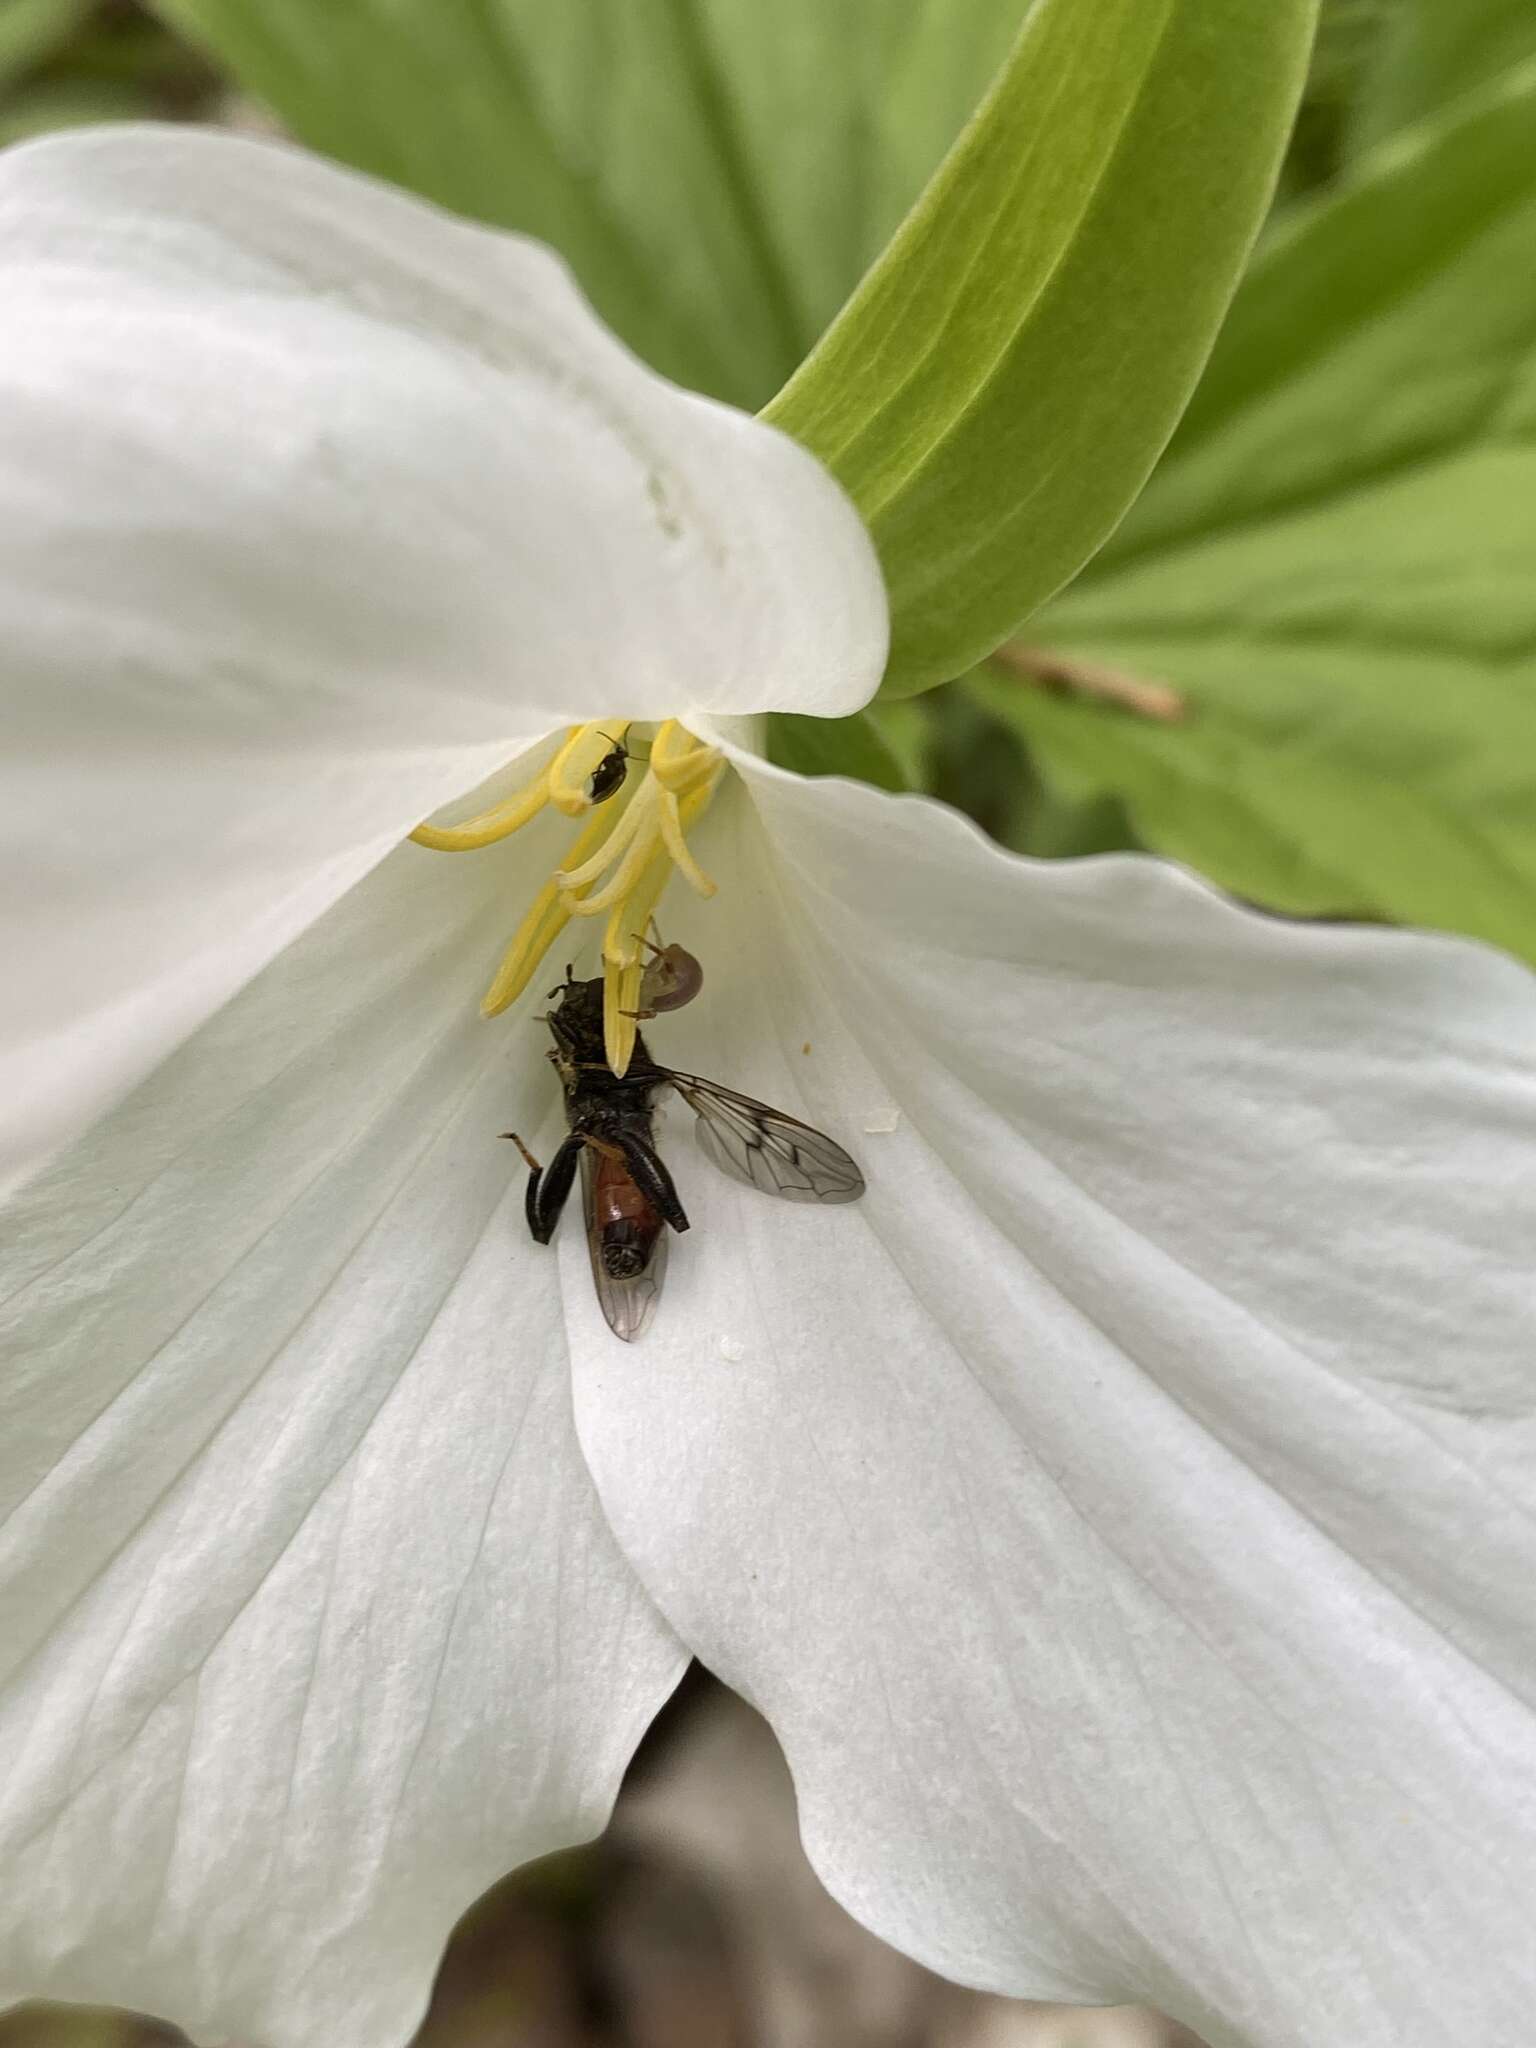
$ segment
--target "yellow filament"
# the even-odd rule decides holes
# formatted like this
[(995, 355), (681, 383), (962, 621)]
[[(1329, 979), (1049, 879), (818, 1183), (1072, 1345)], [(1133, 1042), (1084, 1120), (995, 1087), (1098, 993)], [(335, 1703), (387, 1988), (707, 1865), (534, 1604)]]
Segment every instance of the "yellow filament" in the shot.
[(586, 785), (596, 768), (615, 745), (622, 745), (629, 728), (630, 720), (586, 724), (572, 731), (550, 765), (548, 772), (548, 796), (551, 803), (565, 815), (578, 816), (593, 807)]
[[(660, 843), (659, 806), (655, 786), (648, 784), (631, 808), (639, 821), (638, 828), (628, 835), (629, 842), (622, 858), (606, 883), (572, 903), (573, 914), (584, 917), (597, 915), (630, 896)], [(571, 880), (568, 875), (563, 878), (568, 888)]]
[[(672, 860), (698, 894), (707, 899), (716, 893), (717, 885), (697, 864), (686, 844), (679, 800), (672, 790), (663, 787), (660, 798), (660, 825), (663, 842)], [(702, 791), (705, 801), (714, 788), (712, 780)]]
[(654, 836), (654, 816), (658, 800), (657, 787), (648, 777), (637, 795), (631, 799), (610, 833), (606, 835), (600, 848), (590, 859), (571, 865), (578, 849), (573, 847), (570, 859), (557, 873), (557, 881), (571, 890), (582, 889), (593, 882), (610, 867), (617, 856), (627, 851), (638, 837), (650, 838)]

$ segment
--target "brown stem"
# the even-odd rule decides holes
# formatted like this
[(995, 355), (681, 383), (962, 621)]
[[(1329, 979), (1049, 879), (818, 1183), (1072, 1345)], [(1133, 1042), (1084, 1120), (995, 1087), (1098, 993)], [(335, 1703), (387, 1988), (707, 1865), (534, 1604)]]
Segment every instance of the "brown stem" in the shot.
[(991, 658), (1015, 676), (1042, 687), (1056, 689), (1117, 706), (1136, 715), (1162, 723), (1179, 723), (1188, 713), (1186, 698), (1169, 683), (1036, 646), (1011, 641), (1000, 646)]

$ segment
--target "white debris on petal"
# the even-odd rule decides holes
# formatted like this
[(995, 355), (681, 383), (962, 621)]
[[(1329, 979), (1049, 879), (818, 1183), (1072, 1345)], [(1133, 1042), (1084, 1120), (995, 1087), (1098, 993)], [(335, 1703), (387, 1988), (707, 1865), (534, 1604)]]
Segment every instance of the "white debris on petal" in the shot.
[(894, 1104), (888, 1104), (867, 1112), (861, 1129), (867, 1134), (888, 1134), (898, 1129), (901, 1112)]
[(728, 1362), (734, 1363), (739, 1362), (745, 1357), (745, 1347), (739, 1340), (729, 1337), (722, 1337), (719, 1341), (719, 1349), (721, 1357)]

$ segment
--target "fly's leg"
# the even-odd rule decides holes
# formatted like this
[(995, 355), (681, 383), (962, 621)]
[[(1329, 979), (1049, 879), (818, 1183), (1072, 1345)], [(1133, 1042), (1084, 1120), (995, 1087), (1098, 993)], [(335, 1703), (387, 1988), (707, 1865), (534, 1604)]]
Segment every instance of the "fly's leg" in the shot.
[(680, 1232), (689, 1229), (689, 1222), (678, 1196), (671, 1175), (653, 1147), (635, 1136), (626, 1134), (615, 1139), (635, 1184), (648, 1198), (673, 1229)]
[(583, 1143), (579, 1137), (569, 1136), (564, 1140), (547, 1169), (543, 1168), (515, 1132), (501, 1134), (515, 1143), (531, 1172), (525, 1194), (525, 1213), (531, 1235), (538, 1243), (547, 1244), (551, 1238), (570, 1192)]
[(589, 1132), (581, 1134), (583, 1143), (590, 1149), (601, 1157), (616, 1161), (623, 1161), (624, 1154), (619, 1144), (598, 1137)]

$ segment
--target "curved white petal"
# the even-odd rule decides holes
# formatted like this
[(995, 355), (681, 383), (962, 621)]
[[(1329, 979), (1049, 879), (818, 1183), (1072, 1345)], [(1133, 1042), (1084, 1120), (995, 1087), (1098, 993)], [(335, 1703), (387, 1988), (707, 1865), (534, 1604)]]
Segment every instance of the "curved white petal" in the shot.
[(535, 244), (461, 223), (401, 194), (279, 145), (147, 127), (82, 133), (27, 146), (0, 159), (0, 643), (0, 860), (6, 873), (2, 1180), (15, 1177), (109, 1103), (427, 813), (567, 718), (774, 707), (845, 712), (871, 694), (884, 659), (885, 604), (869, 541), (846, 500), (810, 457), (758, 422), (665, 385), (601, 329), (558, 261)]
[(487, 1026), (474, 1007), (529, 861), (513, 847), (454, 861), (407, 846), (388, 860), (9, 1209), (0, 1228), (0, 1347), (9, 1362), (0, 1463), (0, 2000), (39, 1994), (106, 2000), (164, 2013), (201, 2039), (240, 2038), (274, 2048), (390, 2048), (416, 2025), (448, 1927), (479, 1890), (511, 1865), (599, 1829), (638, 1734), (675, 1681), (683, 1654), (608, 1536), (576, 1446), (553, 1260), (526, 1238), (520, 1161), (497, 1133), (546, 1114), (549, 1075), (527, 1017)]
[(837, 782), (806, 783), (743, 760), (772, 850), (742, 801), (739, 866), (697, 940), (710, 980), (695, 1009), (651, 1026), (654, 1051), (806, 1115), (861, 1154), (870, 1188), (857, 1207), (806, 1211), (735, 1188), (671, 1141), (694, 1231), (674, 1249), (669, 1298), (638, 1355), (577, 1351), (577, 1424), (610, 1521), (659, 1604), (697, 1653), (766, 1710), (792, 1759), (810, 1853), (838, 1898), (882, 1935), (950, 1975), (1011, 1993), (1090, 2000), (1150, 1999), (1222, 2045), (1411, 2048), (1524, 2039), (1536, 1989), (1529, 1906), (1536, 1867), (1536, 1392), (1530, 1271), (1536, 1224), (1536, 985), (1522, 968), (1476, 946), (1389, 932), (1296, 927), (1245, 913), (1179, 871), (1134, 858), (1044, 867), (1007, 858), (941, 807)]

